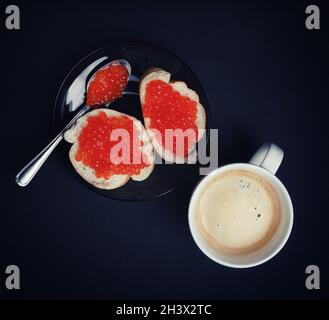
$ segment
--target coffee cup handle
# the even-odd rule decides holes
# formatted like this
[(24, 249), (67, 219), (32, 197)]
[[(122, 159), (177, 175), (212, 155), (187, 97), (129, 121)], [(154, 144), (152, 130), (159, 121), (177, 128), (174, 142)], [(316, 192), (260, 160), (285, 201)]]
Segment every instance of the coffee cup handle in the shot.
[(250, 160), (249, 163), (250, 164), (262, 167), (270, 172), (274, 175), (275, 175), (282, 161), (284, 154), (283, 150), (279, 147), (273, 143), (265, 143), (259, 148)]

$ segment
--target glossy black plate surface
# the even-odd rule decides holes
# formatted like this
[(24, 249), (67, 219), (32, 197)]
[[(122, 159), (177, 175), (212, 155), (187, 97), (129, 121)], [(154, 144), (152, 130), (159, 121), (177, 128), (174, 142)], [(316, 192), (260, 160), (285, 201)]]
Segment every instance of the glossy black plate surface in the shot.
[[(92, 53), (84, 58), (73, 68), (65, 79), (61, 87), (56, 100), (54, 110), (54, 128), (57, 132), (68, 123), (73, 114), (66, 102), (66, 98), (67, 92), (73, 81), (80, 75), (83, 70), (96, 60), (104, 56), (109, 57), (101, 65), (112, 60), (119, 59), (126, 59), (131, 64), (132, 70), (132, 74), (138, 78), (150, 67), (159, 67), (164, 69), (171, 73), (173, 79), (181, 80), (187, 83), (188, 86), (199, 94), (200, 100), (206, 110), (207, 120), (206, 128), (209, 129), (210, 113), (205, 93), (198, 79), (189, 67), (181, 60), (173, 54), (162, 48), (152, 45), (137, 43), (119, 43), (102, 48)], [(175, 164), (160, 164), (156, 165), (151, 175), (145, 180), (141, 182), (137, 182), (130, 180), (125, 186), (112, 190), (104, 190), (96, 188), (86, 182), (76, 173), (76, 176), (86, 185), (94, 191), (109, 198), (127, 201), (132, 201), (145, 200), (166, 194), (172, 190), (180, 183), (185, 183), (193, 177), (197, 177), (199, 165)], [(141, 107), (138, 95), (126, 95), (111, 104), (111, 109), (126, 113), (137, 118), (143, 122)], [(70, 144), (63, 141), (63, 151), (66, 155), (68, 167), (75, 172), (69, 160), (68, 155)], [(130, 81), (127, 88), (131, 91), (138, 92), (138, 82)]]

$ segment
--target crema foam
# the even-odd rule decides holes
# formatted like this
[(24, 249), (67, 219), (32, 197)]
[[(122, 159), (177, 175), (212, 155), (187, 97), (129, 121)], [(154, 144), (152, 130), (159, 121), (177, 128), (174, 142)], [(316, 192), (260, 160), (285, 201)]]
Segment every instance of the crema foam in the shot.
[(199, 195), (196, 210), (196, 221), (198, 229), (209, 245), (220, 252), (227, 254), (233, 254), (237, 255), (248, 254), (259, 249), (268, 243), (278, 228), (281, 216), (280, 202), (277, 193), (269, 182), (258, 174), (245, 170), (230, 170), (219, 175), (210, 180), (203, 188)]

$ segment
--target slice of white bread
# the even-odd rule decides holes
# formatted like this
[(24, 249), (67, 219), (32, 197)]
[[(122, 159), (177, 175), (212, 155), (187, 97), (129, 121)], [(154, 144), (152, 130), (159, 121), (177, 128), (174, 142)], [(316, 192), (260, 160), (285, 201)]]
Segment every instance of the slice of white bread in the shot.
[[(64, 137), (66, 141), (73, 144), (70, 149), (69, 153), (69, 157), (73, 166), (83, 179), (98, 188), (103, 189), (114, 189), (124, 185), (128, 182), (130, 178), (135, 181), (141, 181), (146, 179), (150, 175), (154, 168), (154, 153), (152, 144), (148, 135), (144, 127), (140, 121), (133, 117), (110, 109), (100, 108), (101, 109), (96, 109), (89, 112), (85, 115), (81, 117), (76, 121), (75, 125), (65, 132)], [(108, 117), (118, 117), (125, 116), (132, 120), (139, 133), (139, 139), (143, 141), (143, 146), (139, 148), (146, 156), (150, 165), (140, 170), (140, 174), (131, 176), (122, 174), (118, 175), (118, 174), (113, 175), (108, 179), (96, 177), (94, 169), (84, 165), (82, 161), (77, 161), (75, 157), (78, 150), (79, 144), (78, 138), (81, 131), (87, 124), (88, 117), (95, 116), (101, 112), (105, 112)]]
[(154, 133), (152, 129), (150, 128), (151, 124), (151, 119), (144, 116), (144, 123), (147, 131), (151, 139), (154, 148), (161, 157), (165, 160), (169, 162), (176, 163), (184, 163), (187, 159), (191, 158), (195, 159), (195, 148), (197, 143), (202, 137), (204, 133), (206, 124), (206, 114), (204, 108), (200, 102), (198, 94), (193, 90), (187, 87), (186, 83), (179, 81), (170, 81), (171, 74), (164, 70), (157, 68), (152, 68), (147, 71), (142, 77), (140, 83), (139, 91), (142, 108), (145, 100), (146, 90), (148, 83), (154, 80), (160, 80), (171, 85), (174, 91), (180, 92), (180, 95), (188, 97), (197, 103), (196, 125), (199, 131), (197, 140), (195, 144), (190, 146), (188, 152), (188, 156), (184, 158), (184, 157), (175, 154), (170, 151), (166, 150), (162, 144), (156, 138)]

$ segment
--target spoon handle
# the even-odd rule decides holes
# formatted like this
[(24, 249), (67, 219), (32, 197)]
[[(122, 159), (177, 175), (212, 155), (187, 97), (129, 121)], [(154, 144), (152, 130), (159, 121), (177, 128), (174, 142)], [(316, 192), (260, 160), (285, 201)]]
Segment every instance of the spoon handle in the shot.
[(64, 134), (76, 121), (80, 117), (84, 114), (89, 110), (89, 106), (83, 106), (82, 108), (74, 117), (61, 131), (38, 155), (34, 158), (17, 174), (16, 178), (16, 182), (19, 186), (24, 187), (28, 185), (33, 178), (56, 147), (60, 143), (64, 136)]

